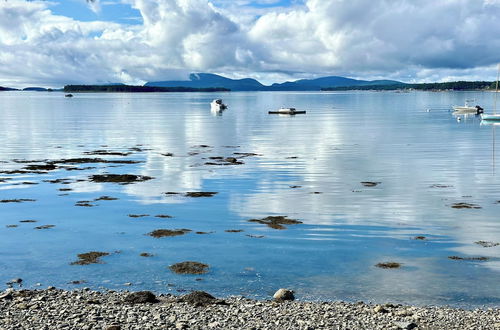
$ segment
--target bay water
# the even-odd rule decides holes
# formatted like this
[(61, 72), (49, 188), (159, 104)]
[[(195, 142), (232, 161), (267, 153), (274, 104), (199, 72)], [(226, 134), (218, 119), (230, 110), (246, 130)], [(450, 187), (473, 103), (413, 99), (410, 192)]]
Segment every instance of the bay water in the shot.
[[(88, 287), (96, 289), (141, 290), (178, 294), (201, 289), (220, 297), (236, 295), (268, 300), (279, 287), (294, 289), (298, 299), (384, 302), (472, 307), (500, 305), (500, 244), (500, 174), (495, 165), (495, 126), (483, 124), (477, 116), (452, 116), (451, 107), (472, 98), (489, 113), (493, 107), (493, 92), (281, 92), (77, 94), (71, 99), (58, 92), (4, 92), (0, 93), (0, 265), (0, 285), (16, 277), (22, 278), (25, 288), (54, 287), (69, 289)], [(125, 184), (91, 181), (94, 174), (129, 174), (153, 177), (147, 181)], [(208, 264), (209, 272), (201, 275), (178, 275), (167, 267), (185, 260)], [(282, 215), (303, 222), (278, 228), (250, 220)], [(110, 253), (97, 264), (74, 265), (78, 254), (94, 251)], [(59, 161), (72, 158), (97, 158), (111, 161), (130, 160), (130, 164), (100, 163), (67, 164)], [(157, 238), (146, 235), (158, 229), (190, 229), (185, 235)], [(308, 111), (305, 115), (287, 116), (267, 114), (285, 105)], [(220, 114), (211, 113), (209, 103), (215, 98), (222, 98), (230, 109)], [(187, 197), (185, 192), (217, 192), (213, 197)], [(375, 265), (387, 262), (400, 263), (400, 268), (384, 269)], [(36, 170), (29, 165), (45, 165), (55, 161), (56, 167)]]

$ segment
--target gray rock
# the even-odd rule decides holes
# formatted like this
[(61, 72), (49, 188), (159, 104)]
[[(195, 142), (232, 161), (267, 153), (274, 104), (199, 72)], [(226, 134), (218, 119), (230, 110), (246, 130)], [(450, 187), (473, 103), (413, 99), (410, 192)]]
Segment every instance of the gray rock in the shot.
[(286, 300), (291, 300), (291, 301), (295, 299), (294, 295), (294, 291), (282, 288), (281, 287), (278, 291), (277, 290), (273, 296), (274, 299), (283, 301)]
[(412, 322), (394, 322), (395, 325), (401, 329), (405, 329), (410, 330), (418, 327), (417, 324), (416, 324)]
[(149, 291), (141, 291), (137, 292), (134, 292), (127, 295), (124, 300), (129, 303), (153, 303), (157, 302), (156, 296), (151, 292)]

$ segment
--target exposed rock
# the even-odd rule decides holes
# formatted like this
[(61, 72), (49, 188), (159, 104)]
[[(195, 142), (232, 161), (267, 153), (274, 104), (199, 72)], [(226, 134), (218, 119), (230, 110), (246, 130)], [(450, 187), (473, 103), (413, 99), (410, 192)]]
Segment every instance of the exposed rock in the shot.
[(103, 263), (100, 259), (101, 257), (109, 255), (110, 254), (106, 252), (102, 252), (92, 251), (87, 253), (79, 254), (76, 256), (80, 259), (79, 260), (71, 263), (71, 265), (86, 265), (95, 263), (95, 264), (99, 263)]
[(217, 302), (217, 299), (208, 293), (203, 291), (195, 291), (190, 293), (179, 298), (178, 301), (183, 302), (184, 302), (197, 306), (203, 306), (215, 303)]
[(166, 237), (170, 237), (183, 235), (192, 231), (189, 229), (177, 229), (173, 230), (165, 229), (159, 229), (151, 232), (146, 235), (148, 235), (157, 238)]
[(493, 242), (489, 241), (476, 241), (475, 244), (477, 244), (487, 248), (492, 247), (499, 246), (500, 244), (500, 243)]
[(24, 167), (25, 170), (30, 171), (51, 171), (57, 169), (57, 166), (53, 164), (43, 164), (41, 165), (34, 164)]
[(459, 209), (481, 209), (482, 207), (476, 204), (461, 202), (459, 203), (455, 203), (451, 205), (452, 208)]
[(148, 214), (128, 214), (128, 217), (135, 218), (147, 217), (150, 215)]
[(382, 183), (380, 182), (375, 182), (367, 181), (363, 181), (365, 182), (360, 182), (363, 186), (368, 187), (374, 187)]
[(388, 313), (389, 311), (387, 309), (380, 305), (378, 305), (374, 307), (373, 310), (376, 313)]
[(138, 291), (140, 292), (135, 292), (131, 293), (125, 297), (124, 301), (130, 303), (153, 303), (157, 302), (156, 296), (151, 292), (149, 291)]
[(396, 262), (387, 262), (383, 263), (379, 263), (374, 266), (385, 269), (391, 269), (400, 268), (401, 266), (401, 264)]
[(96, 201), (107, 201), (118, 200), (118, 198), (107, 196), (102, 196), (93, 200)]
[(225, 230), (225, 232), (232, 233), (237, 233), (245, 231), (241, 229), (231, 229), (229, 230)]
[(187, 197), (193, 197), (195, 198), (200, 197), (211, 197), (217, 194), (217, 192), (188, 192), (184, 195)]
[(486, 261), (490, 259), (487, 257), (468, 257), (452, 256), (447, 257), (452, 260), (459, 260), (476, 261)]
[(34, 229), (39, 230), (49, 229), (55, 227), (55, 225), (44, 225), (40, 226), (34, 227)]
[(91, 182), (104, 183), (111, 183), (128, 184), (136, 182), (141, 182), (153, 179), (152, 177), (139, 175), (125, 174), (104, 174), (102, 175), (93, 175), (89, 178)]
[(295, 300), (294, 291), (282, 288), (281, 288), (275, 292), (273, 296), (274, 299), (277, 300), (283, 301), (288, 300)]
[(157, 218), (173, 218), (172, 216), (164, 214), (159, 214), (154, 216)]
[(395, 325), (401, 329), (410, 330), (418, 327), (417, 324), (416, 324), (412, 322), (408, 322), (405, 321), (401, 322), (394, 322)]
[(178, 274), (204, 274), (208, 272), (209, 266), (209, 265), (198, 262), (192, 261), (184, 261), (186, 262), (182, 262), (174, 264), (168, 267), (172, 270), (172, 271)]
[(255, 222), (267, 225), (268, 227), (281, 230), (286, 229), (285, 225), (299, 224), (302, 223), (301, 221), (287, 218), (287, 216), (268, 216), (268, 217), (261, 219), (251, 219), (247, 221), (251, 222)]
[(5, 200), (0, 200), (0, 203), (15, 203), (30, 202), (34, 202), (37, 200), (33, 199), (3, 199)]
[(85, 152), (84, 153), (84, 154), (89, 155), (105, 155), (122, 156), (127, 156), (131, 154), (131, 152), (120, 152), (104, 150), (93, 150), (95, 151)]

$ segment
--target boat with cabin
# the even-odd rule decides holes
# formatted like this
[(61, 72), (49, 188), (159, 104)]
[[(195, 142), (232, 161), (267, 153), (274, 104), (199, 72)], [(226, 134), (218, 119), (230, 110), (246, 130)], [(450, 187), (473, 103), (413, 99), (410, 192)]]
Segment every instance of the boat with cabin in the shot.
[(222, 99), (215, 99), (210, 103), (211, 107), (211, 111), (216, 112), (220, 112), (227, 109), (227, 105), (223, 103)]
[(457, 114), (480, 114), (484, 112), (484, 109), (478, 105), (473, 106), (469, 105), (476, 100), (472, 99), (470, 100), (466, 100), (464, 105), (462, 106), (453, 106), (454, 112)]

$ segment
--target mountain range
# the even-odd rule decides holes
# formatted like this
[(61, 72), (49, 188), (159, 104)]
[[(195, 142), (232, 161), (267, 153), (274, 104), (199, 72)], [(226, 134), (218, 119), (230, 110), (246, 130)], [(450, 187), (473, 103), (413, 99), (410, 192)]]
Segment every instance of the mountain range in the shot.
[(318, 91), (323, 88), (334, 87), (361, 86), (392, 85), (401, 84), (401, 82), (392, 80), (375, 80), (373, 81), (359, 80), (337, 76), (331, 76), (312, 79), (303, 79), (295, 81), (290, 81), (282, 83), (275, 83), (269, 86), (264, 85), (258, 81), (250, 78), (238, 79), (231, 79), (219, 75), (206, 73), (193, 73), (189, 75), (189, 80), (166, 81), (148, 82), (144, 86), (159, 87), (181, 87), (204, 88), (211, 88), (216, 87), (229, 89), (232, 91)]

